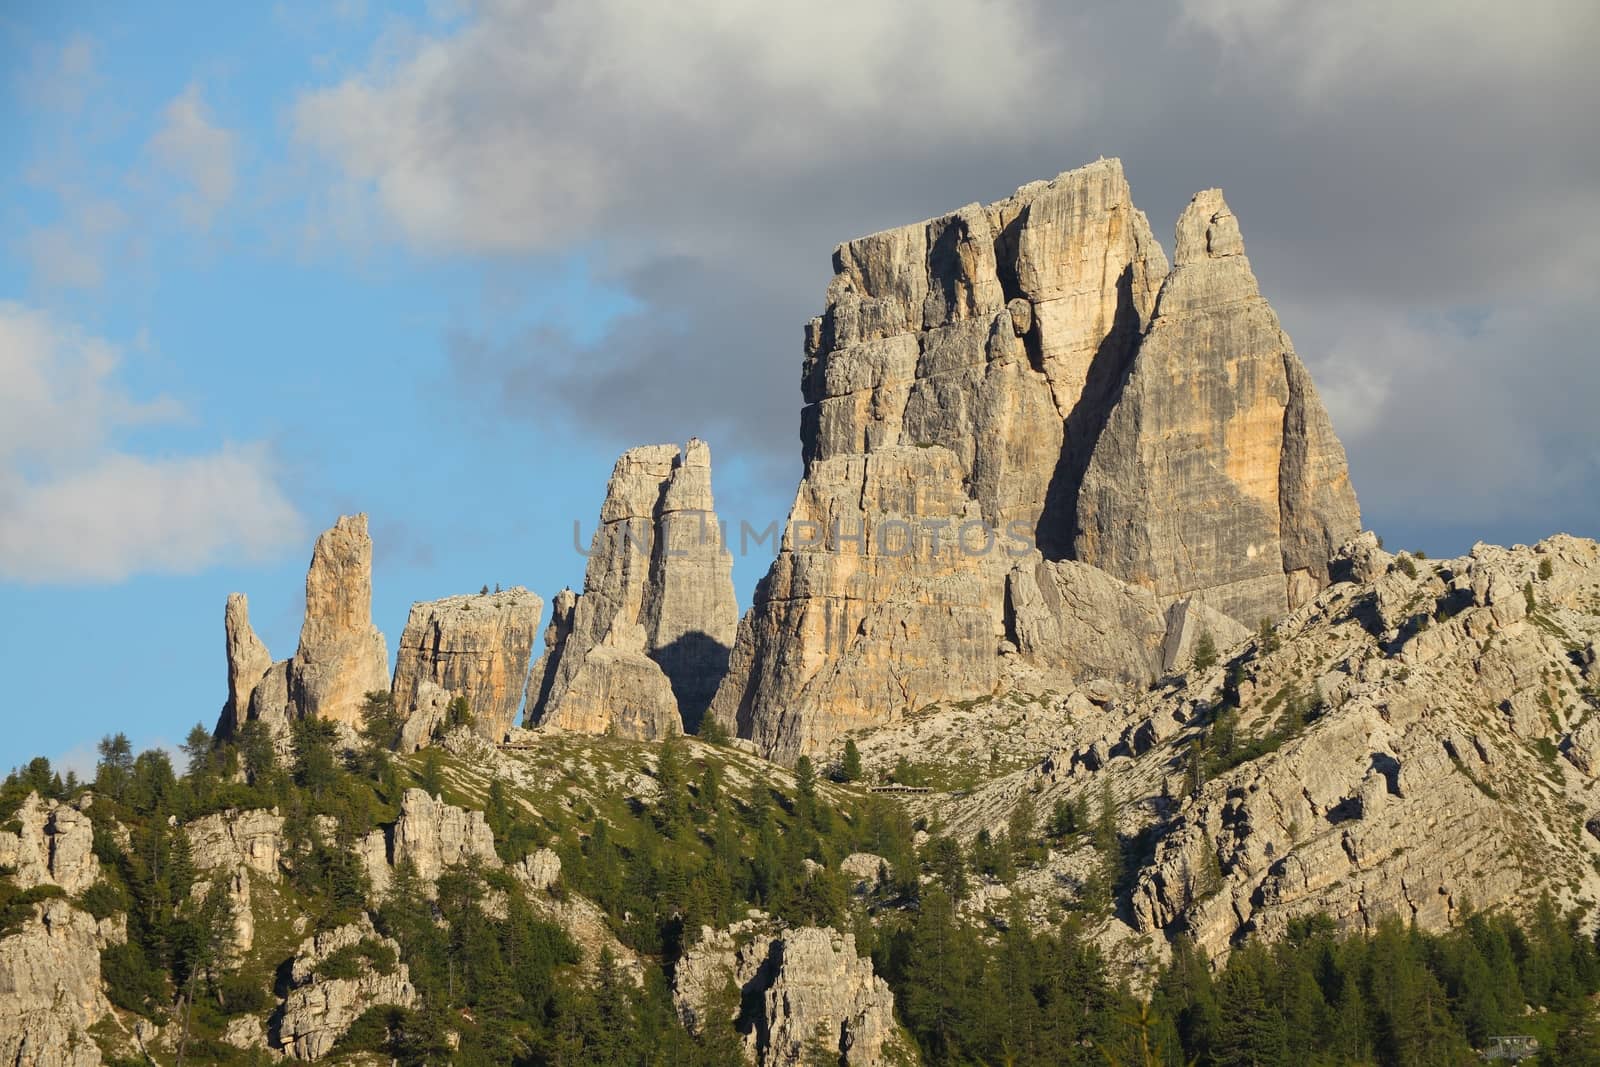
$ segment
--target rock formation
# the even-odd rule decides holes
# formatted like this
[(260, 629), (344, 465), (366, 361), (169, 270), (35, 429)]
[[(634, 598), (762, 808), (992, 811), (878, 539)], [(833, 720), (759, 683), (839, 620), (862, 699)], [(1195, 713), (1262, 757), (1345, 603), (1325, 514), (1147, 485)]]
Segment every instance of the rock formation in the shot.
[(60, 898), (34, 904), (33, 913), (16, 932), (0, 941), (0, 1047), (0, 1063), (22, 1067), (95, 1067), (103, 1061), (99, 1049), (88, 1030), (112, 1009), (101, 990), (100, 955), (101, 943), (95, 919)]
[(488, 740), (499, 741), (513, 725), (522, 700), (542, 608), (541, 599), (519, 586), (500, 593), (457, 596), (413, 605), (400, 640), (392, 688), (395, 707), (407, 717), (421, 710), (426, 716), (429, 702), (418, 688), (426, 681), (453, 697), (465, 697), (471, 706), (477, 731)]
[[(1180, 223), (1179, 268), (1171, 274), (1116, 160), (1102, 160), (994, 203), (848, 242), (836, 250), (825, 312), (807, 326), (801, 433), (805, 472), (778, 556), (745, 619), (711, 713), (767, 755), (790, 762), (848, 728), (887, 722), (932, 700), (987, 696), (1005, 681), (1005, 651), (1072, 677), (1148, 682), (1164, 669), (1170, 606), (1193, 599), (1250, 626), (1304, 600), (1328, 581), (1327, 555), (1360, 527), (1341, 452), (1303, 370), (1254, 285), (1231, 219), (1219, 199), (1203, 193)], [(1217, 419), (1217, 430), (1184, 439), (1181, 471), (1160, 466), (1160, 442), (1203, 382), (1206, 408), (1195, 420)], [(1171, 532), (1140, 554), (1133, 531), (1154, 509)], [(1206, 524), (1212, 539), (1193, 561), (1177, 561), (1192, 530)], [(1219, 472), (1193, 493), (1183, 487), (1204, 472)]]
[(1250, 271), (1237, 223), (1217, 189), (1196, 194), (1178, 222), (1176, 265), (1163, 283), (1154, 314), (1121, 394), (1093, 451), (1078, 499), (1076, 557), (1164, 597), (1191, 596), (1249, 626), (1299, 605), (1328, 583), (1328, 562), (1336, 548), (1361, 528), (1343, 453), (1308, 377)]
[(88, 888), (99, 876), (99, 862), (93, 851), (93, 827), (89, 817), (77, 808), (54, 801), (44, 801), (35, 793), (30, 793), (16, 812), (17, 831), (0, 830), (0, 868), (9, 869), (16, 884), (23, 890), (44, 885), (58, 886), (68, 894), (76, 894)]
[[(1480, 545), (1461, 559), (1434, 561), (1390, 556), (1366, 533), (1335, 553), (1335, 583), (1287, 616), (1266, 637), (1218, 638), (1219, 665), (1056, 727), (1059, 751), (1028, 772), (1007, 776), (922, 813), (964, 835), (1004, 826), (1009, 809), (1024, 797), (1037, 811), (1112, 791), (1125, 837), (1151, 841), (1154, 855), (1136, 874), (1124, 913), (1132, 917), (1131, 937), (1185, 933), (1218, 959), (1245, 936), (1280, 937), (1294, 918), (1320, 913), (1357, 932), (1393, 915), (1437, 932), (1457, 920), (1463, 908), (1525, 910), (1547, 889), (1563, 910), (1600, 899), (1600, 838), (1584, 827), (1600, 809), (1593, 725), (1600, 699), (1583, 673), (1583, 648), (1600, 633), (1600, 544), (1563, 535), (1512, 550)], [(1049, 895), (1081, 878), (1068, 855), (1018, 887)], [(1236, 760), (1220, 760), (1215, 749), (1231, 733)], [(860, 744), (869, 759), (885, 742), (868, 736)], [(936, 744), (925, 728), (918, 742), (926, 751)]]
[(237, 961), (254, 946), (255, 926), (251, 884), (252, 873), (276, 884), (280, 878), (284, 819), (274, 811), (254, 809), (247, 811), (230, 810), (201, 817), (185, 824), (184, 831), (189, 843), (191, 859), (196, 870), (207, 876), (196, 880), (192, 887), (192, 896), (203, 900), (219, 880), (227, 897), (234, 929), (229, 949), (230, 960)]
[(230, 737), (247, 719), (260, 720), (280, 734), (295, 719), (316, 716), (358, 727), (365, 693), (389, 689), (387, 652), (383, 635), (371, 624), (372, 548), (365, 515), (343, 516), (317, 539), (306, 581), (306, 608), (297, 653), (289, 660), (272, 663), (266, 648), (250, 627), (245, 596), (230, 593), (225, 614), (228, 661), (229, 695), (218, 724), (217, 737)]
[(275, 883), (280, 877), (279, 865), (283, 844), (283, 819), (275, 810), (253, 809), (245, 811), (230, 810), (201, 817), (185, 824), (184, 829), (189, 842), (192, 862), (198, 869), (247, 868)]
[(420, 879), (429, 884), (434, 883), (445, 868), (476, 861), (488, 867), (501, 867), (492, 835), (482, 811), (468, 810), (445, 803), (420, 789), (410, 788), (403, 794), (400, 816), (388, 830), (376, 830), (356, 847), (374, 893), (380, 896), (387, 892), (394, 866), (409, 861)]
[(702, 1032), (719, 995), (731, 981), (740, 996), (732, 1005), (759, 1003), (759, 1014), (739, 1020), (748, 1057), (762, 1067), (788, 1067), (809, 1062), (807, 1051), (820, 1041), (830, 1059), (854, 1067), (915, 1060), (912, 1048), (900, 1035), (893, 1016), (893, 995), (885, 981), (874, 974), (871, 960), (857, 955), (853, 935), (816, 927), (783, 929), (763, 916), (757, 915), (722, 931), (705, 928), (701, 940), (686, 952), (676, 971), (673, 999), (683, 1023), (694, 1033)]
[(592, 544), (582, 594), (560, 593), (555, 599), (543, 655), (528, 678), (527, 719), (531, 725), (649, 739), (697, 725), (722, 676), (738, 622), (729, 558), (713, 507), (709, 448), (693, 439), (682, 453), (675, 445), (646, 446), (623, 453), (613, 470)]
[[(291, 988), (274, 1023), (275, 1045), (299, 1060), (320, 1059), (363, 1013), (374, 1006), (389, 1005), (405, 1008), (413, 1007), (418, 999), (405, 964), (397, 962), (401, 947), (393, 940), (380, 937), (365, 914), (357, 922), (318, 933), (301, 944), (290, 967)], [(370, 950), (355, 957), (356, 977), (323, 977), (318, 970), (337, 953), (362, 947)], [(373, 961), (376, 956), (384, 965)]]
[(217, 730), (218, 737), (231, 737), (248, 718), (253, 691), (273, 665), (268, 649), (255, 633), (249, 621), (247, 597), (241, 593), (231, 593), (227, 599), (224, 618), (228, 684), (228, 697), (221, 714)]
[(316, 542), (306, 582), (306, 610), (298, 649), (287, 670), (289, 697), (300, 718), (313, 716), (359, 726), (360, 712), (366, 692), (389, 688), (388, 659), (384, 637), (371, 623), (371, 587), (372, 543), (368, 535), (366, 515), (344, 516)]

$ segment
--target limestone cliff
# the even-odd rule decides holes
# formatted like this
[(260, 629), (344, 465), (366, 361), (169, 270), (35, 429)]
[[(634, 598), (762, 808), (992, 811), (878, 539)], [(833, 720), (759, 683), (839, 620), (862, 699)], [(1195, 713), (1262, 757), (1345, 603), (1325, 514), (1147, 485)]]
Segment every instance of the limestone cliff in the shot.
[(476, 730), (487, 739), (500, 741), (513, 724), (522, 699), (542, 607), (541, 599), (519, 586), (500, 593), (457, 596), (413, 605), (400, 640), (392, 687), (395, 708), (408, 717), (425, 710), (418, 690), (423, 682), (432, 683), (450, 697), (465, 697), (471, 706)]
[[(744, 622), (711, 714), (770, 756), (789, 762), (848, 728), (893, 720), (928, 701), (986, 696), (1006, 681), (1005, 652), (1074, 677), (1149, 682), (1161, 672), (1173, 604), (1194, 599), (1252, 626), (1327, 584), (1327, 555), (1359, 526), (1341, 452), (1307, 378), (1254, 286), (1225, 207), (1191, 207), (1180, 227), (1179, 268), (1172, 273), (1115, 160), (1102, 160), (992, 203), (848, 242), (837, 249), (824, 314), (807, 326), (801, 433), (805, 472), (780, 551)], [(1163, 466), (1163, 438), (1195, 389), (1211, 406), (1191, 413), (1199, 431)], [(1141, 525), (1154, 515), (1169, 529), (1140, 556)], [(1143, 447), (1152, 458), (1118, 482), (1119, 458)], [(1207, 521), (1212, 541), (1191, 547), (1182, 539)]]
[(623, 736), (651, 738), (697, 724), (726, 668), (738, 618), (731, 578), (731, 560), (724, 548), (712, 497), (709, 448), (693, 439), (683, 453), (674, 445), (645, 446), (624, 452), (613, 470), (592, 542), (582, 595), (558, 594), (545, 640), (546, 651), (529, 676), (526, 718), (531, 725), (598, 733), (614, 730)]

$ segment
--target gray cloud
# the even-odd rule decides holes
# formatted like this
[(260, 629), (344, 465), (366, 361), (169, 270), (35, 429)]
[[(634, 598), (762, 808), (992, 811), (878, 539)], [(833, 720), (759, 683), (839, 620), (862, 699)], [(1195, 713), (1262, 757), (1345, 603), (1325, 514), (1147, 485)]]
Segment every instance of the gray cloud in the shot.
[(499, 342), (492, 322), (465, 323), (448, 338), (457, 377), (499, 399), (507, 413), (545, 419), (565, 410), (582, 429), (621, 442), (714, 434), (722, 449), (794, 464), (800, 325), (819, 309), (830, 249), (843, 238), (939, 213), (1104, 155), (1122, 156), (1137, 199), (1163, 237), (1193, 190), (1220, 184), (1240, 217), (1256, 272), (1328, 396), (1371, 521), (1451, 538), (1474, 525), (1531, 538), (1555, 520), (1592, 535), (1600, 526), (1594, 495), (1600, 428), (1590, 413), (1600, 392), (1592, 294), (1600, 256), (1586, 224), (1600, 209), (1600, 140), (1586, 134), (1600, 79), (1584, 48), (1600, 35), (1600, 8), (1571, 2), (1328, 5), (1307, 0), (1169, 0), (1164, 9), (1111, 4), (846, 2), (755, 8), (706, 0), (642, 9), (621, 3), (495, 0), (470, 10), (462, 27), (391, 30), (368, 67), (301, 98), (293, 114), (298, 139), (329, 162), (328, 203), (363, 207), (375, 222), (362, 230), (434, 252), (509, 263), (580, 246), (593, 249), (601, 280), (637, 302), (596, 340), (579, 341), (546, 324)]

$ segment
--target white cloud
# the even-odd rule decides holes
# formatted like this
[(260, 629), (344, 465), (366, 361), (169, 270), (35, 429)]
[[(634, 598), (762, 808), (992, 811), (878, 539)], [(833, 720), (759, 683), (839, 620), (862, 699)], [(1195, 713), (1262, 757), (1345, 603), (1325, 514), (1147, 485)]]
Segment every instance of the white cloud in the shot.
[(185, 187), (178, 197), (178, 208), (186, 223), (201, 230), (207, 228), (216, 214), (232, 198), (236, 180), (237, 134), (212, 122), (198, 85), (191, 84), (165, 107), (163, 126), (152, 136), (149, 147), (156, 161)]
[(117, 435), (127, 429), (180, 418), (181, 407), (168, 397), (142, 401), (132, 397), (116, 378), (121, 356), (116, 347), (36, 310), (12, 303), (0, 303), (0, 418), (0, 579), (23, 582), (116, 581), (140, 572), (194, 572), (223, 560), (264, 558), (301, 540), (302, 519), (276, 483), (267, 451), (259, 445), (227, 445), (203, 455), (143, 456), (120, 449)]

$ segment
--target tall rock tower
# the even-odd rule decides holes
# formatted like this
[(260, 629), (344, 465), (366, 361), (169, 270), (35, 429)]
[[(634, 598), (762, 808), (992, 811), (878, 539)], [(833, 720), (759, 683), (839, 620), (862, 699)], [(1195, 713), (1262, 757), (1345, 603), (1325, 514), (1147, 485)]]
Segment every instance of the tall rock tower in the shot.
[(564, 591), (555, 597), (543, 655), (529, 675), (525, 716), (529, 725), (651, 739), (697, 726), (726, 668), (738, 618), (728, 556), (713, 504), (709, 447), (692, 439), (683, 452), (675, 445), (644, 446), (624, 452), (614, 467), (592, 543), (581, 596)]

